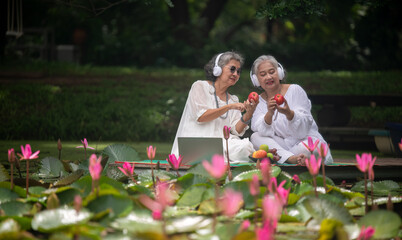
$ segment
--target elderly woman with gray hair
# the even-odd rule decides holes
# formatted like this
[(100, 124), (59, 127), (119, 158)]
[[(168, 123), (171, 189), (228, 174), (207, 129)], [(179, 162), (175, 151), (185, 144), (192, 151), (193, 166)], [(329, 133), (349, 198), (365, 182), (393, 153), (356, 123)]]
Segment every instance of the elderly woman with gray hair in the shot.
[[(305, 162), (305, 158), (310, 156), (310, 153), (305, 146), (309, 146), (308, 140), (309, 138), (315, 142), (326, 143), (322, 136), (318, 131), (318, 127), (311, 113), (311, 103), (306, 93), (303, 88), (296, 84), (284, 84), (285, 74), (284, 68), (277, 61), (273, 56), (267, 55), (262, 55), (255, 60), (250, 73), (250, 77), (253, 85), (262, 91), (260, 95), (260, 101), (252, 117), (251, 127), (254, 132), (250, 139), (256, 149), (262, 144), (266, 144), (271, 148), (276, 148), (278, 154), (282, 158), (277, 162), (282, 163), (294, 163), (303, 165)], [(325, 159), (325, 165), (334, 162), (329, 149)], [(278, 104), (274, 97), (280, 93), (284, 98), (284, 102)], [(318, 153), (316, 147), (314, 154)]]
[[(231, 162), (248, 162), (250, 156), (254, 150), (253, 146), (248, 138), (240, 139), (248, 128), (248, 125), (255, 110), (257, 103), (252, 103), (247, 100), (241, 103), (237, 96), (230, 94), (228, 91), (230, 87), (236, 84), (240, 77), (241, 70), (244, 60), (238, 53), (232, 52), (225, 52), (216, 55), (206, 64), (204, 68), (207, 80), (198, 80), (194, 82), (189, 93), (172, 148), (172, 154), (178, 155), (178, 137), (223, 137), (223, 129), (225, 125), (231, 127), (229, 141), (229, 153)], [(224, 151), (226, 155), (226, 146), (224, 143)]]

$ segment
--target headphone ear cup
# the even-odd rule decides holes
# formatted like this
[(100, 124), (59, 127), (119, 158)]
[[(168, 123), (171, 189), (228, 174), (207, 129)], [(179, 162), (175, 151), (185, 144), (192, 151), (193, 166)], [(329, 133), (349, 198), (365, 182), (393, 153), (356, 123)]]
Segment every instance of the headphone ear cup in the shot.
[(279, 62), (278, 64), (278, 68), (277, 69), (279, 80), (283, 80), (285, 76), (285, 74), (282, 66)]
[(222, 68), (218, 66), (214, 66), (213, 71), (213, 75), (216, 77), (220, 76), (222, 72)]
[(252, 82), (255, 87), (259, 87), (260, 86), (257, 76), (254, 74), (253, 73), (251, 77), (252, 81)]

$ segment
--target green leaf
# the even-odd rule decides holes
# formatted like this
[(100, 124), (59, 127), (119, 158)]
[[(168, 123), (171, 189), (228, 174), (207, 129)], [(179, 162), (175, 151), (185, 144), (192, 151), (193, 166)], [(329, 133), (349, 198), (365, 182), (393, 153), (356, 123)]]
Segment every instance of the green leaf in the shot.
[(394, 212), (389, 211), (385, 210), (378, 210), (376, 211), (372, 211), (367, 214), (360, 219), (359, 218), (358, 224), (360, 227), (363, 226), (367, 227), (370, 226), (375, 229), (374, 238), (377, 239), (389, 239), (394, 237), (398, 235), (398, 233), (401, 223), (401, 219), (399, 215)]
[[(14, 186), (12, 191), (18, 194), (19, 197), (25, 198), (26, 196), (26, 190), (23, 188), (19, 186), (15, 185)], [(9, 182), (0, 182), (0, 188), (11, 189), (11, 183)]]
[[(82, 177), (77, 181), (71, 184), (70, 186), (77, 189), (80, 189), (83, 197), (87, 196), (91, 192), (92, 184), (92, 180), (91, 176), (87, 175), (87, 176)], [(105, 184), (107, 184), (118, 190), (120, 193), (128, 195), (122, 183), (110, 178), (103, 176), (100, 177), (99, 183), (100, 185)]]
[(15, 192), (5, 188), (0, 188), (0, 204), (6, 202), (13, 200), (18, 198), (17, 192), (16, 194)]
[(32, 207), (32, 205), (28, 203), (25, 203), (12, 200), (14, 201), (5, 202), (0, 204), (0, 209), (2, 209), (7, 216), (18, 216), (22, 217), (24, 214), (28, 214), (30, 210)]
[(341, 222), (345, 225), (350, 224), (354, 221), (352, 217), (346, 208), (342, 207), (339, 205), (335, 204), (331, 201), (324, 199), (312, 197), (307, 197), (302, 200), (300, 204), (311, 214), (311, 216), (319, 222), (327, 218), (330, 219), (335, 219)]
[(141, 161), (140, 157), (135, 149), (128, 145), (122, 144), (112, 144), (114, 145), (110, 145), (103, 150), (102, 154), (109, 156), (109, 158), (105, 167), (105, 169), (107, 169), (109, 163), (122, 162), (128, 162)]
[(123, 216), (129, 212), (133, 209), (133, 204), (131, 200), (131, 199), (126, 196), (114, 195), (104, 195), (96, 198), (88, 203), (86, 207), (94, 213), (98, 213), (103, 211), (107, 209), (111, 209), (111, 211), (109, 215), (110, 218), (119, 217)]
[(155, 221), (151, 216), (151, 215), (150, 211), (146, 210), (137, 210), (134, 212), (135, 211), (130, 212), (127, 216), (115, 219), (110, 225), (114, 228), (119, 230), (126, 231), (127, 231), (132, 234), (135, 233), (145, 232), (150, 231), (160, 233), (162, 233), (162, 226), (161, 221)]
[(205, 169), (201, 163), (197, 163), (199, 164), (196, 164), (191, 167), (187, 170), (187, 174), (190, 173), (191, 173), (203, 176), (209, 179), (211, 178), (211, 177), (207, 171)]
[(43, 192), (47, 190), (46, 188), (39, 186), (33, 186), (35, 187), (30, 187), (29, 190), (31, 196), (41, 196)]
[[(29, 217), (11, 216), (0, 216), (0, 222), (2, 222), (7, 219), (12, 219), (17, 222), (20, 226), (22, 230), (26, 230), (31, 229), (31, 220), (33, 220)], [(0, 239), (2, 239), (1, 237)]]
[(32, 229), (42, 232), (51, 232), (61, 230), (76, 224), (82, 224), (88, 222), (92, 215), (93, 214), (85, 209), (81, 209), (77, 214), (76, 210), (69, 208), (57, 208), (59, 209), (45, 210), (40, 212), (36, 214), (32, 220)]
[(245, 208), (248, 209), (254, 209), (255, 207), (254, 197), (250, 194), (249, 185), (249, 183), (245, 181), (243, 181), (237, 182), (233, 181), (224, 185), (224, 189), (230, 188), (238, 192), (241, 192), (243, 197), (244, 205)]
[(42, 159), (40, 163), (41, 163), (41, 167), (39, 171), (38, 176), (42, 178), (50, 178), (63, 176), (67, 174), (61, 161), (56, 158), (52, 157), (47, 157), (43, 159)]
[[(192, 186), (185, 191), (179, 200), (178, 200), (176, 205), (180, 207), (183, 206), (195, 207), (199, 205), (204, 199), (205, 201), (204, 195), (207, 196), (213, 196), (214, 192), (214, 188), (207, 184), (198, 184)], [(205, 195), (204, 193), (207, 191), (211, 192), (213, 192)]]
[[(396, 191), (400, 189), (399, 184), (393, 181), (389, 180), (383, 180), (385, 181), (374, 182), (373, 185), (373, 193), (378, 196), (388, 196), (388, 193), (392, 191)], [(351, 190), (353, 191), (362, 192), (364, 193), (364, 181), (360, 181), (353, 186)], [(367, 187), (370, 192), (371, 190), (371, 181), (367, 181)]]
[(259, 169), (255, 169), (253, 170), (248, 171), (238, 174), (237, 176), (233, 178), (232, 182), (241, 181), (251, 181), (253, 177), (253, 175), (257, 175), (259, 179), (262, 179), (261, 171)]
[(68, 188), (63, 191), (57, 192), (57, 196), (60, 202), (60, 205), (69, 204), (73, 202), (76, 195), (81, 195), (80, 191), (78, 189), (72, 188)]
[(296, 185), (294, 188), (293, 192), (298, 195), (303, 195), (312, 191), (314, 191), (314, 188), (310, 183), (302, 182), (301, 183)]
[(19, 224), (13, 219), (6, 219), (6, 220), (0, 223), (0, 239), (20, 239), (18, 236), (21, 228)]
[(68, 175), (55, 182), (53, 185), (54, 187), (58, 187), (68, 185), (76, 181), (82, 176), (83, 176), (84, 172), (82, 169), (77, 169), (79, 170), (75, 171)]
[(245, 166), (234, 167), (232, 170), (232, 176), (233, 178), (242, 173), (248, 171), (256, 169), (256, 167), (252, 165), (243, 165)]
[[(0, 182), (2, 182), (10, 180), (10, 176), (8, 172), (2, 164), (0, 164)], [(14, 172), (16, 170), (15, 166), (14, 168)]]
[(209, 181), (210, 180), (206, 177), (198, 174), (190, 173), (188, 173), (184, 175), (177, 179), (177, 185), (181, 188), (179, 188), (181, 192), (183, 192), (191, 186), (197, 184), (204, 183), (208, 183)]

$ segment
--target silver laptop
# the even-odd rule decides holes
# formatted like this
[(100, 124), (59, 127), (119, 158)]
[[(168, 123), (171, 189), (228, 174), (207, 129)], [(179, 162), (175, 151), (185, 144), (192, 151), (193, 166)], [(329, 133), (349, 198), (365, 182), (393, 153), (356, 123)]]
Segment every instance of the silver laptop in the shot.
[(224, 155), (223, 144), (223, 139), (218, 137), (178, 137), (178, 145), (179, 153), (182, 157), (182, 165), (190, 165), (195, 164), (204, 160), (211, 161), (212, 156), (216, 154)]

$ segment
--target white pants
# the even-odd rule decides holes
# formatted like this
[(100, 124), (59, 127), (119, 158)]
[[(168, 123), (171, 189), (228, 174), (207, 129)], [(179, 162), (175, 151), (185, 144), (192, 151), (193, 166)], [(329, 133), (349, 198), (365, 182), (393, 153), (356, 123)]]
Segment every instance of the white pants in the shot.
[[(290, 157), (294, 155), (304, 154), (305, 156), (309, 158), (311, 154), (302, 143), (303, 142), (308, 145), (308, 139), (306, 138), (301, 141), (295, 145), (288, 147), (283, 138), (276, 136), (269, 137), (261, 136), (258, 132), (254, 132), (250, 138), (251, 141), (255, 149), (259, 149), (259, 146), (263, 144), (267, 144), (270, 149), (275, 148), (277, 149), (277, 154), (281, 157), (278, 163), (283, 163)], [(329, 149), (324, 164), (333, 164), (333, 158)], [(314, 151), (314, 155), (318, 156), (319, 145)], [(318, 139), (316, 137), (312, 137), (314, 142)], [(321, 139), (319, 139), (321, 143), (322, 142), (327, 143)]]

